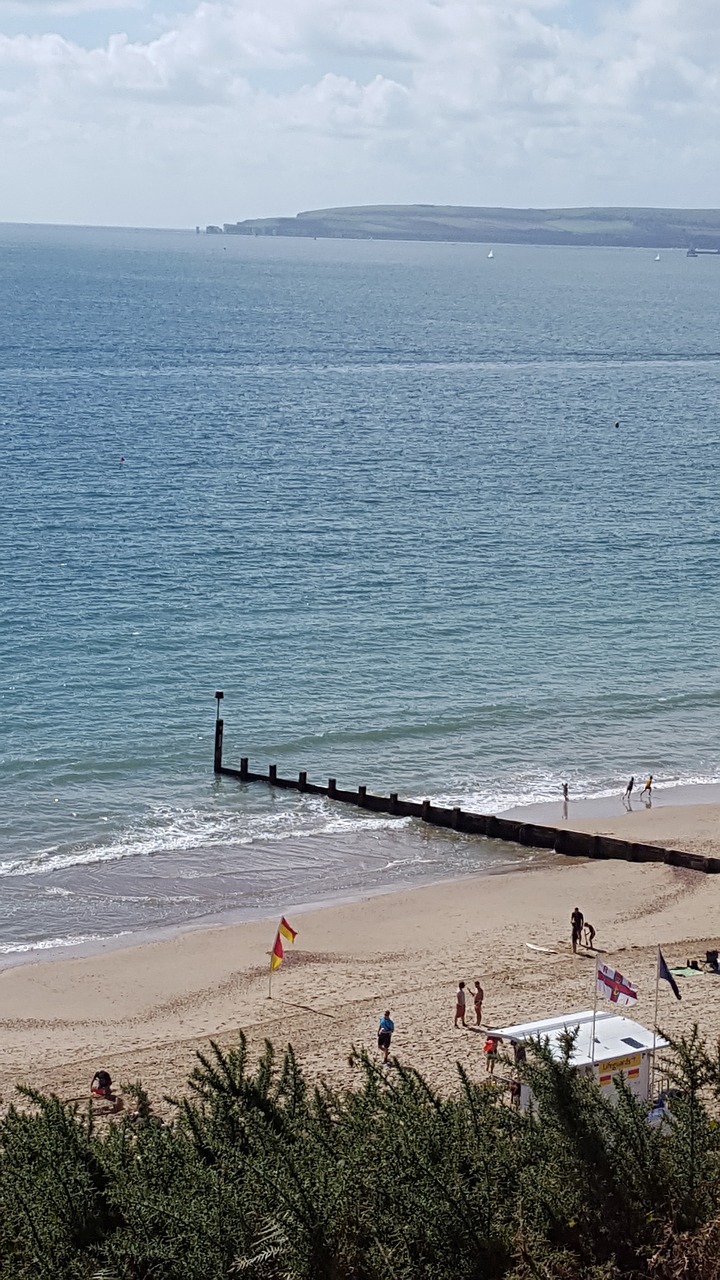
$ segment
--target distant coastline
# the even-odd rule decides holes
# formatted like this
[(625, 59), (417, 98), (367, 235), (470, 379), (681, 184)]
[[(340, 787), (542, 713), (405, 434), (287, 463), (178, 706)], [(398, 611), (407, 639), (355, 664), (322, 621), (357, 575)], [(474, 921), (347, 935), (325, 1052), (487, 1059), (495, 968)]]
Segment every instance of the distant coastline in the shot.
[(207, 234), (328, 238), (562, 245), (696, 249), (720, 253), (720, 210), (692, 210), (649, 208), (595, 207), (568, 209), (520, 209), (427, 205), (371, 205), (300, 212), (294, 217), (251, 219), (206, 227)]

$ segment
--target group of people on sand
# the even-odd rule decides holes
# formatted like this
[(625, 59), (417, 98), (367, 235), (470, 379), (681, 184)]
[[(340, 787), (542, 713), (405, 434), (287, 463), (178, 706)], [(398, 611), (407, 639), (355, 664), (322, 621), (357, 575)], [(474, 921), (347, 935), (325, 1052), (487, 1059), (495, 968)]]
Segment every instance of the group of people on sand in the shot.
[[(648, 804), (652, 797), (653, 775), (648, 773), (643, 789), (637, 793), (642, 800), (646, 795)], [(623, 800), (629, 806), (632, 795), (635, 788), (635, 778), (633, 774), (630, 778), (623, 794)], [(569, 798), (569, 784), (563, 781), (562, 788), (562, 793), (564, 805), (567, 805)]]
[[(454, 1025), (456, 1029), (460, 1023), (463, 1027), (467, 1026), (466, 1020), (467, 996), (466, 985), (464, 981), (460, 981), (456, 994), (456, 1004)], [(481, 1026), (484, 993), (479, 980), (475, 979), (475, 990), (471, 993), (475, 1012), (477, 1026)]]
[(596, 931), (590, 922), (586, 920), (580, 909), (576, 906), (571, 914), (571, 937), (573, 953), (577, 953), (577, 945), (582, 944), (589, 950), (593, 950)]
[[(378, 1047), (383, 1055), (383, 1063), (388, 1063), (392, 1036), (395, 1026), (391, 1016), (391, 1012), (388, 1008), (380, 1019), (378, 1029)], [(454, 1026), (467, 1027), (466, 1015), (468, 1003), (468, 994), (465, 981), (461, 980), (458, 985), (455, 998), (455, 1017)], [(475, 1015), (476, 1025), (480, 1026), (482, 1022), (482, 1011), (484, 996), (484, 991), (478, 979), (475, 979), (474, 989), (471, 993)], [(497, 1045), (493, 1057), (497, 1057)]]
[[(643, 788), (639, 793), (641, 799), (647, 797), (646, 804), (650, 806), (652, 798), (653, 774), (648, 774)], [(635, 785), (635, 779), (632, 775), (627, 784), (623, 797), (623, 801), (629, 810), (631, 803), (631, 799)]]

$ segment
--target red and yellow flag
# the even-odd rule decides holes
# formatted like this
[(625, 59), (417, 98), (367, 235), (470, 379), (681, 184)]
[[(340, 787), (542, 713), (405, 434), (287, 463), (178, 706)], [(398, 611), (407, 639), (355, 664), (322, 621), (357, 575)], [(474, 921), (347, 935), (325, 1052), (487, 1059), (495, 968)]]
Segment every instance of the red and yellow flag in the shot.
[(297, 931), (293, 929), (284, 916), (283, 916), (280, 923), (273, 948), (271, 954), (270, 966), (272, 971), (279, 968), (283, 961), (284, 953), (281, 936), (286, 938), (292, 944), (297, 936)]
[(293, 943), (297, 935), (297, 931), (295, 931), (283, 915), (279, 927), (279, 933), (291, 943)]

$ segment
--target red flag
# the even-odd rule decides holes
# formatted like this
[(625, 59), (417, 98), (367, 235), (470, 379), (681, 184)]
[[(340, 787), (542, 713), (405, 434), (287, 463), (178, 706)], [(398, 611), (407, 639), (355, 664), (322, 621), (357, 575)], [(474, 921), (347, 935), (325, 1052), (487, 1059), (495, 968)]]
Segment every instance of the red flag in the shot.
[(280, 967), (283, 961), (284, 953), (279, 930), (271, 953), (270, 968), (271, 966), (271, 972)]

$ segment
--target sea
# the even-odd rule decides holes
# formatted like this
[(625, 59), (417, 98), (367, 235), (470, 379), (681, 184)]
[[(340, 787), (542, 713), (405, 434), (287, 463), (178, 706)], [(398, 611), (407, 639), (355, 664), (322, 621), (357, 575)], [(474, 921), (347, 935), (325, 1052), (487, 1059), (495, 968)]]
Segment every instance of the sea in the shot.
[(0, 954), (2, 963), (132, 941), (216, 921), (251, 917), (499, 867), (521, 867), (538, 854), (212, 774), (216, 689), (224, 692), (225, 763), (295, 773), (493, 812), (556, 799), (565, 780), (573, 797), (607, 797), (647, 770), (665, 789), (720, 780), (720, 495), (718, 299), (720, 260), (632, 249), (494, 246), (390, 242), (230, 237), (178, 232), (4, 225), (0, 230)]

